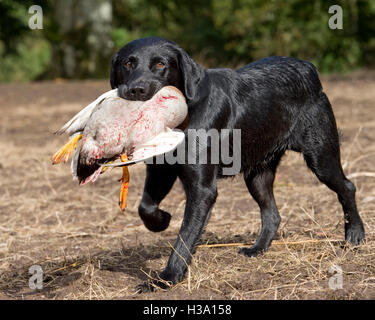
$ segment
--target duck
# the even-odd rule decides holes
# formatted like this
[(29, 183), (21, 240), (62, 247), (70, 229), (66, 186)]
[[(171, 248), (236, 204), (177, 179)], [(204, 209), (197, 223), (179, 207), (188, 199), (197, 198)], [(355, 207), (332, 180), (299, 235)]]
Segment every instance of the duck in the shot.
[(174, 149), (183, 141), (184, 135), (182, 131), (173, 130), (188, 120), (188, 109), (185, 97), (178, 88), (171, 86), (165, 86), (155, 93), (153, 97), (146, 101), (140, 101), (126, 100), (118, 95), (118, 89), (114, 89), (104, 93), (84, 108), (58, 130), (55, 134), (69, 134), (69, 141), (52, 156), (52, 165), (69, 161), (74, 151), (71, 163), (71, 171), (73, 178), (78, 180), (80, 185), (96, 181), (101, 174), (111, 167), (122, 167), (123, 172), (120, 181), (122, 182), (119, 199), (120, 210), (125, 210), (130, 177), (128, 169), (128, 165), (150, 158), (161, 153), (165, 153)]

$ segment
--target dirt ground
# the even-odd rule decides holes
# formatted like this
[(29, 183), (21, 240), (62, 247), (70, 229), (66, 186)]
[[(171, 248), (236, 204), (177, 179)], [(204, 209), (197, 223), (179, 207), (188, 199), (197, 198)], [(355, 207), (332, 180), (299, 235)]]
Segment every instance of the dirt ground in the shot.
[[(160, 206), (173, 215), (170, 227), (162, 233), (150, 233), (143, 225), (137, 213), (145, 174), (145, 165), (139, 164), (130, 168), (131, 182), (126, 213), (121, 213), (117, 205), (121, 170), (114, 170), (102, 176), (96, 183), (80, 187), (72, 180), (68, 164), (52, 166), (49, 158), (66, 141), (66, 137), (54, 136), (54, 132), (84, 106), (110, 87), (105, 81), (73, 82), (49, 82), (26, 84), (6, 84), (0, 86), (0, 297), (4, 299), (375, 299), (375, 72), (363, 72), (323, 78), (323, 86), (332, 103), (342, 135), (342, 163), (346, 173), (356, 185), (358, 206), (365, 225), (367, 243), (357, 247), (344, 247), (343, 213), (335, 194), (319, 182), (306, 167), (301, 155), (291, 152), (286, 154), (279, 168), (275, 186), (275, 195), (282, 220), (277, 238), (268, 252), (256, 258), (248, 258), (238, 254), (238, 243), (252, 243), (260, 231), (260, 217), (257, 205), (251, 198), (241, 177), (219, 181), (219, 196), (206, 231), (185, 280), (170, 290), (144, 294), (135, 294), (135, 286), (154, 274), (150, 270), (161, 270), (166, 263), (179, 229), (184, 209), (185, 197), (179, 181)], [(29, 268), (33, 265), (41, 265), (43, 272), (43, 289), (34, 291), (29, 288)], [(341, 267), (342, 289), (332, 290), (329, 285), (331, 266)], [(223, 244), (213, 248), (207, 244)]]

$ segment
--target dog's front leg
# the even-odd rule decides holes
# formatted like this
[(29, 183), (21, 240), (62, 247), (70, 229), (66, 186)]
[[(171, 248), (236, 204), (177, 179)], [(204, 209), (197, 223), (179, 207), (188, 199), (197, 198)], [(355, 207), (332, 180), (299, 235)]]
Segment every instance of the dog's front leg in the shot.
[(140, 217), (148, 229), (154, 232), (159, 232), (164, 230), (168, 227), (171, 218), (170, 214), (158, 208), (160, 203), (171, 189), (177, 177), (176, 169), (175, 166), (167, 165), (158, 165), (147, 165), (147, 170), (144, 190), (141, 202), (138, 209)]
[(183, 279), (202, 234), (207, 223), (213, 206), (216, 200), (217, 195), (216, 178), (216, 168), (212, 166), (204, 165), (194, 167), (190, 165), (183, 168), (180, 177), (186, 193), (186, 206), (183, 220), (178, 237), (175, 243), (166, 267), (159, 275), (160, 280), (156, 280), (142, 284), (137, 287), (138, 291), (143, 292), (152, 291), (156, 287), (166, 288), (170, 285), (175, 284)]

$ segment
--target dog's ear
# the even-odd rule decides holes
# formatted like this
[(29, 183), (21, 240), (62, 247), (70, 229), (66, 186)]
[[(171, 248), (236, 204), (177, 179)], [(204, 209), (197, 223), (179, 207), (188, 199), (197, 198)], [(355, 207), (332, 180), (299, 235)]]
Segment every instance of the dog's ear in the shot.
[(179, 48), (178, 53), (178, 62), (182, 80), (182, 87), (185, 96), (187, 100), (193, 100), (196, 94), (200, 80), (204, 77), (204, 69), (189, 56), (183, 49)]
[(111, 88), (114, 89), (118, 87), (117, 75), (118, 61), (118, 53), (115, 53), (112, 57), (111, 67), (110, 76), (110, 80)]

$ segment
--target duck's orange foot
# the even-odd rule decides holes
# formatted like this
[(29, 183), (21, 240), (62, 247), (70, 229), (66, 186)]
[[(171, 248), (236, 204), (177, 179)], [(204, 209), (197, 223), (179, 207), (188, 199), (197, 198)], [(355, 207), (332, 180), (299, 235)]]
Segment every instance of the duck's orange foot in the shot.
[(74, 136), (61, 148), (52, 156), (52, 164), (57, 164), (61, 162), (67, 162), (69, 159), (78, 142), (82, 137), (82, 133)]
[[(121, 210), (124, 211), (125, 207), (126, 207), (126, 203), (128, 191), (129, 181), (130, 180), (129, 171), (127, 166), (124, 166), (123, 169), (123, 174), (121, 179), (119, 180), (122, 181), (122, 182), (119, 199), (119, 205)], [(127, 156), (124, 154), (122, 155), (121, 156), (121, 161), (123, 162), (127, 162), (128, 160)]]

